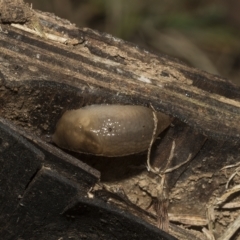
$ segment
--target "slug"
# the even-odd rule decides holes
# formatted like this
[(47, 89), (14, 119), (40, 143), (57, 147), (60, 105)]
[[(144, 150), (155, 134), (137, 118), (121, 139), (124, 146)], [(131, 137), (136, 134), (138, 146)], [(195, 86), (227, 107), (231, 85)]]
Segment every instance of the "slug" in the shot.
[[(160, 133), (170, 125), (171, 121), (169, 116), (159, 112), (153, 112), (153, 110), (149, 108), (141, 106), (123, 105), (91, 105), (75, 110), (66, 111), (57, 123), (55, 132), (53, 135), (53, 142), (59, 147), (73, 151), (111, 157), (130, 155), (144, 151), (148, 148), (153, 138), (155, 139)], [(154, 123), (154, 116), (156, 116), (158, 121)]]

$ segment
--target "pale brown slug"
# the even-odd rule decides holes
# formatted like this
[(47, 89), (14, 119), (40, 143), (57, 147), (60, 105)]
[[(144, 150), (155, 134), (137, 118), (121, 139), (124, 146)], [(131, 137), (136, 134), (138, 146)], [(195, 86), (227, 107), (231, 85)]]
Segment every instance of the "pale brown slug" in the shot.
[[(153, 112), (153, 110), (149, 108), (141, 106), (123, 105), (91, 105), (75, 110), (66, 111), (57, 124), (55, 132), (53, 136), (53, 142), (60, 147), (77, 152), (81, 152), (111, 157), (128, 155), (141, 152), (148, 148), (153, 137), (154, 141), (160, 133), (169, 126), (171, 121), (169, 116), (159, 112)], [(158, 121), (154, 123), (154, 113), (158, 120)], [(157, 127), (156, 133), (154, 136), (154, 127)]]

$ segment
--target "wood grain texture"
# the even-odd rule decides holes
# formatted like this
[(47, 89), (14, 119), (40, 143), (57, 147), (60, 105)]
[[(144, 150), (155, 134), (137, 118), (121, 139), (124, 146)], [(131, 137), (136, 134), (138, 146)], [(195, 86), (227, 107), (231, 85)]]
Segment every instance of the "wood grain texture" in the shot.
[[(1, 30), (0, 35), (0, 116), (14, 123), (16, 127), (32, 134), (32, 142), (45, 147), (44, 153), (57, 155), (52, 149), (52, 145), (46, 144), (47, 138), (54, 132), (56, 123), (66, 110), (74, 109), (93, 104), (124, 104), (148, 106), (152, 105), (157, 110), (175, 117), (173, 124), (157, 141), (157, 151), (152, 154), (152, 166), (158, 168), (166, 164), (173, 140), (176, 144), (175, 152), (171, 166), (175, 166), (186, 160), (190, 153), (193, 157), (192, 161), (171, 173), (167, 177), (171, 202), (168, 209), (170, 213), (195, 215), (205, 220), (205, 214), (206, 206), (213, 197), (218, 196), (224, 191), (226, 182), (233, 172), (229, 170), (228, 175), (219, 170), (224, 166), (239, 163), (240, 141), (240, 88), (220, 77), (187, 66), (175, 59), (153, 54), (132, 44), (116, 38), (110, 35), (85, 28), (78, 28), (67, 21), (56, 17), (51, 14), (31, 10), (29, 15), (24, 12), (26, 6), (22, 6), (23, 12), (19, 11), (19, 22), (13, 17), (12, 12), (2, 14), (3, 9), (1, 5), (10, 1), (1, 1), (0, 6)], [(130, 158), (117, 158), (111, 161), (102, 157), (91, 157), (83, 155), (75, 155), (70, 153), (100, 171), (102, 181), (114, 181), (121, 184), (127, 193), (133, 185), (137, 187), (140, 181), (146, 183), (154, 178), (149, 174), (144, 174), (144, 179), (137, 176), (141, 171), (138, 167), (146, 163), (146, 155), (134, 156)], [(62, 159), (60, 163), (64, 167), (77, 164), (78, 160), (67, 157)], [(182, 231), (182, 239), (186, 239), (188, 233), (187, 229), (175, 232), (176, 225), (170, 225), (170, 232), (176, 236)], [(146, 196), (157, 197), (150, 194), (150, 190), (157, 190), (155, 185), (149, 190), (148, 183), (143, 189)], [(142, 218), (154, 225), (155, 218), (150, 218), (144, 214)], [(141, 193), (137, 192), (136, 200), (145, 195)], [(51, 158), (53, 163), (59, 162), (58, 158)], [(134, 214), (140, 211), (132, 209), (128, 211)], [(80, 179), (86, 175), (81, 174), (75, 178)], [(204, 239), (196, 236), (187, 239)], [(41, 142), (36, 140), (36, 135), (41, 137)], [(123, 183), (124, 178), (128, 178), (127, 184)], [(119, 208), (127, 209), (121, 205)], [(15, 25), (20, 22), (25, 24)], [(130, 195), (133, 203), (134, 198)]]
[[(47, 84), (49, 81), (78, 88), (81, 95), (102, 95), (102, 91), (107, 91), (109, 98), (104, 102), (113, 103), (148, 105), (152, 104), (156, 110), (160, 110), (177, 118), (207, 135), (217, 139), (226, 139), (239, 143), (240, 133), (240, 89), (219, 76), (215, 76), (199, 70), (191, 68), (174, 59), (163, 56), (157, 56), (134, 45), (107, 34), (103, 34), (86, 28), (80, 29), (66, 21), (61, 21), (45, 13), (35, 12), (35, 20), (31, 22), (30, 26), (36, 24), (36, 16), (39, 21), (36, 26), (41, 25), (42, 38), (38, 36), (19, 29), (10, 25), (2, 24), (2, 30), (0, 36), (1, 63), (0, 67), (1, 77), (1, 85), (7, 87), (14, 83), (26, 83), (33, 80), (41, 84)], [(68, 39), (65, 44), (46, 39), (45, 32)], [(91, 99), (92, 103), (96, 103), (99, 99)], [(4, 98), (2, 90), (0, 99)]]

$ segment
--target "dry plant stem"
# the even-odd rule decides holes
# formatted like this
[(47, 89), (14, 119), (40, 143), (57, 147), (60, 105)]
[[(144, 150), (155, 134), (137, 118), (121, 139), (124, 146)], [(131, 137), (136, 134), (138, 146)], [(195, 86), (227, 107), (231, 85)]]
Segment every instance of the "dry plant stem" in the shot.
[(208, 229), (204, 228), (203, 227), (202, 231), (207, 238), (209, 240), (215, 240), (215, 237), (214, 236)]
[[(213, 229), (213, 225), (215, 221), (214, 207), (215, 208), (220, 208), (223, 203), (226, 202), (229, 197), (237, 192), (239, 192), (240, 190), (240, 185), (236, 185), (231, 189), (226, 190), (226, 191), (221, 197), (216, 199), (214, 204), (209, 205), (207, 208), (208, 227), (210, 232), (212, 233)], [(222, 240), (225, 240), (230, 239), (232, 235), (236, 232), (240, 225), (240, 216), (238, 216), (238, 218), (231, 224), (229, 226), (223, 235), (218, 239)]]
[[(208, 207), (209, 231), (210, 230), (212, 233), (213, 223), (215, 219), (214, 218), (214, 208), (219, 208), (219, 207), (223, 208), (227, 207), (233, 207), (240, 206), (239, 203), (227, 203), (223, 205), (229, 198), (231, 196), (237, 192), (239, 192), (240, 190), (240, 185), (237, 185), (232, 188), (227, 190), (226, 191), (222, 196), (216, 199), (215, 203), (211, 206)], [(219, 239), (220, 240), (227, 240), (231, 239), (231, 238), (240, 227), (240, 214), (235, 220), (235, 221), (231, 223), (223, 234)], [(226, 190), (229, 186), (230, 181), (234, 178), (235, 175), (239, 174), (238, 172), (240, 168), (240, 167), (238, 167), (240, 164), (240, 163), (236, 163), (238, 164), (228, 165), (221, 169), (222, 170), (234, 167), (237, 167), (234, 172), (229, 178), (226, 185)], [(212, 215), (213, 217), (213, 218), (211, 217)]]
[(160, 175), (165, 174), (166, 169), (173, 158), (174, 154), (175, 146), (175, 141), (173, 141), (170, 153), (167, 164), (164, 170), (160, 172), (160, 169), (153, 169), (150, 163), (150, 155), (149, 151), (150, 152), (148, 149), (147, 167), (147, 170), (152, 172), (156, 174), (162, 176)]
[(158, 227), (163, 230), (167, 232), (169, 231), (169, 221), (168, 212), (169, 198), (167, 190), (165, 186), (165, 176), (164, 174), (161, 178), (161, 180), (157, 197), (157, 203), (156, 210), (158, 218)]
[(221, 169), (219, 170), (221, 171), (225, 169), (236, 167), (240, 165), (240, 162), (238, 162), (238, 163), (230, 165), (228, 165), (224, 167)]
[(207, 214), (206, 212), (208, 223), (208, 228), (211, 233), (213, 232), (214, 225), (215, 219), (214, 207), (212, 205), (208, 205), (207, 208)]
[(229, 202), (231, 203), (227, 203), (221, 206), (221, 209), (231, 209), (236, 208), (234, 209), (239, 208), (240, 208), (240, 202)]
[[(173, 141), (173, 142), (170, 154), (166, 165), (163, 171), (163, 173), (161, 176), (159, 169), (157, 170), (154, 169), (153, 171), (161, 178), (161, 181), (158, 187), (158, 194), (157, 198), (158, 202), (157, 203), (156, 210), (158, 218), (158, 227), (163, 230), (167, 232), (169, 231), (169, 224), (168, 211), (167, 211), (169, 203), (169, 199), (167, 190), (165, 186), (165, 171), (169, 165), (172, 159), (173, 159), (175, 147), (175, 141)], [(151, 172), (152, 168), (150, 165), (149, 161), (148, 160), (148, 165)]]
[(147, 157), (147, 167), (148, 171), (150, 171), (156, 173), (156, 169), (155, 171), (151, 166), (150, 161), (150, 155), (153, 142), (154, 142), (157, 129), (158, 123), (158, 119), (154, 110), (153, 108), (153, 115), (154, 127), (152, 137), (149, 145)]
[(175, 145), (175, 141), (173, 141), (172, 146), (168, 160), (166, 165), (162, 172), (163, 172), (164, 175), (168, 170), (168, 167), (174, 156), (174, 152), (176, 144)]
[(147, 167), (148, 171), (150, 171), (158, 175), (161, 179), (161, 181), (158, 187), (158, 194), (157, 198), (158, 202), (157, 203), (156, 210), (158, 218), (158, 227), (163, 230), (167, 232), (168, 232), (169, 228), (169, 222), (168, 211), (167, 211), (169, 203), (169, 199), (167, 189), (165, 185), (165, 177), (166, 173), (169, 173), (177, 169), (186, 163), (191, 159), (192, 155), (193, 154), (189, 154), (187, 160), (180, 164), (172, 168), (167, 169), (172, 160), (174, 156), (175, 146), (176, 146), (175, 141), (173, 141), (170, 153), (166, 165), (162, 171), (159, 170), (161, 169), (153, 169), (150, 163), (150, 152), (152, 144), (154, 139), (157, 126), (157, 119), (156, 115), (153, 110), (153, 115), (155, 126), (153, 133), (152, 141), (151, 142), (148, 150)]
[(181, 224), (195, 226), (201, 226), (199, 227), (206, 226), (208, 224), (208, 220), (204, 218), (201, 216), (192, 215), (186, 214), (178, 214), (176, 215), (172, 213), (169, 213), (168, 216), (170, 221), (177, 222)]
[[(161, 180), (159, 188), (156, 207), (156, 211), (158, 218), (158, 227), (163, 230), (167, 232), (169, 231), (169, 227), (168, 210), (167, 212), (169, 202), (168, 198), (168, 194), (167, 193), (165, 188), (164, 190), (165, 182), (165, 176), (164, 174), (161, 178)], [(150, 154), (152, 146), (153, 143), (155, 138), (158, 124), (158, 119), (156, 115), (155, 111), (152, 106), (153, 111), (153, 115), (154, 127), (151, 141), (148, 149), (147, 162), (147, 170), (153, 172), (157, 174), (159, 173), (159, 169), (154, 169), (151, 167), (150, 160)], [(175, 141), (174, 143), (174, 149), (172, 146), (172, 150), (169, 159), (172, 159), (175, 146)]]
[(214, 205), (216, 208), (223, 204), (226, 200), (227, 201), (228, 198), (233, 194), (240, 191), (240, 185), (237, 185), (232, 188), (226, 191), (221, 197), (217, 198), (215, 203)]
[[(153, 169), (150, 164), (150, 151), (151, 147), (152, 146), (150, 145), (148, 153), (147, 165), (148, 171), (150, 171), (158, 175), (161, 179), (161, 181), (158, 187), (158, 194), (157, 199), (156, 210), (155, 208), (158, 218), (158, 227), (163, 230), (167, 232), (169, 231), (169, 224), (168, 211), (167, 211), (169, 203), (168, 195), (167, 191), (165, 187), (165, 174), (161, 175), (159, 173), (159, 169)], [(167, 164), (164, 170), (167, 168), (172, 159), (174, 155), (175, 143), (175, 141), (173, 141), (173, 142), (170, 154), (168, 160)], [(153, 112), (155, 127), (155, 129), (157, 125), (157, 121), (156, 114)], [(153, 134), (152, 140), (154, 139), (154, 131)], [(152, 144), (153, 141), (151, 141), (151, 144)]]
[(226, 189), (228, 189), (230, 183), (233, 178), (234, 178), (236, 174), (239, 175), (238, 171), (240, 170), (240, 167), (238, 167), (240, 164), (240, 162), (238, 162), (238, 163), (230, 165), (223, 167), (220, 171), (230, 168), (237, 167), (235, 170), (235, 171), (229, 178), (226, 184)]
[(171, 150), (166, 167), (165, 166), (164, 170), (160, 171), (160, 169), (154, 169), (151, 167), (150, 160), (150, 150), (149, 152), (150, 147), (148, 150), (147, 166), (147, 170), (152, 172), (156, 174), (159, 174), (161, 176), (163, 174), (169, 173), (179, 168), (191, 160), (192, 156), (192, 154), (189, 154), (189, 155), (186, 161), (183, 162), (171, 168), (167, 168), (172, 159), (173, 159), (175, 147), (175, 141), (173, 141)]
[[(213, 229), (213, 225), (215, 221), (214, 207), (215, 208), (225, 208), (225, 206), (228, 208), (233, 208), (237, 206), (240, 206), (239, 203), (228, 203), (224, 204), (229, 198), (231, 196), (236, 193), (240, 191), (240, 185), (237, 185), (232, 188), (227, 190), (226, 191), (221, 197), (217, 198), (213, 204), (211, 204), (207, 207), (208, 227), (210, 232), (212, 233)], [(228, 226), (228, 227), (224, 233), (219, 239), (220, 240), (226, 240), (230, 239), (239, 228), (240, 226), (240, 214), (235, 221)], [(229, 183), (233, 178), (236, 174), (238, 174), (239, 167), (238, 167), (228, 180), (226, 187), (228, 187)], [(234, 165), (230, 165), (223, 168), (221, 169), (226, 169), (232, 167), (238, 166), (239, 164), (239, 163)]]
[(240, 168), (238, 167), (235, 171), (229, 178), (227, 182), (225, 187), (226, 187), (227, 190), (229, 187), (229, 185), (232, 179), (237, 175), (239, 175), (239, 172), (238, 172)]
[(176, 166), (172, 168), (169, 168), (164, 171), (164, 173), (169, 173), (177, 169), (185, 164), (190, 161), (190, 160), (192, 156), (192, 154), (189, 154), (188, 158), (187, 159), (187, 160)]
[[(175, 145), (175, 141), (173, 141), (172, 146), (168, 160), (166, 165), (164, 169), (163, 168), (163, 173), (162, 175), (158, 174), (161, 178), (161, 182), (160, 182), (158, 194), (157, 198), (158, 202), (158, 209), (157, 213), (158, 217), (158, 227), (167, 232), (169, 231), (169, 221), (168, 212), (169, 198), (167, 190), (165, 186), (165, 176), (166, 178), (165, 172), (168, 167), (174, 156)], [(158, 172), (159, 174), (159, 170), (158, 168)]]
[(235, 221), (229, 225), (225, 232), (224, 233), (218, 240), (227, 240), (231, 239), (231, 238), (234, 234), (240, 227), (240, 214)]

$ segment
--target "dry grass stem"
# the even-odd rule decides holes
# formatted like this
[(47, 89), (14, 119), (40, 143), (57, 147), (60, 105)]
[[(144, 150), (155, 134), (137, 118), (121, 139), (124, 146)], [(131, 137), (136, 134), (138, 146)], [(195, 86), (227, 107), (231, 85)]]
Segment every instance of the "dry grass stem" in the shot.
[(226, 202), (229, 197), (237, 192), (239, 192), (240, 190), (240, 185), (237, 185), (232, 188), (227, 190), (226, 191), (221, 197), (217, 198), (216, 197), (216, 201), (214, 205), (217, 207), (218, 207), (224, 203), (225, 202)]
[(231, 238), (234, 234), (240, 227), (240, 214), (235, 220), (235, 221), (230, 224), (227, 228), (225, 232), (223, 234), (218, 240), (227, 240), (231, 239)]
[(152, 145), (155, 139), (158, 123), (158, 119), (154, 109), (153, 110), (152, 112), (153, 114), (154, 127), (152, 137), (148, 148), (147, 161), (147, 170), (152, 172), (157, 173), (157, 170), (156, 170), (151, 167), (150, 160), (150, 155), (152, 147)]

